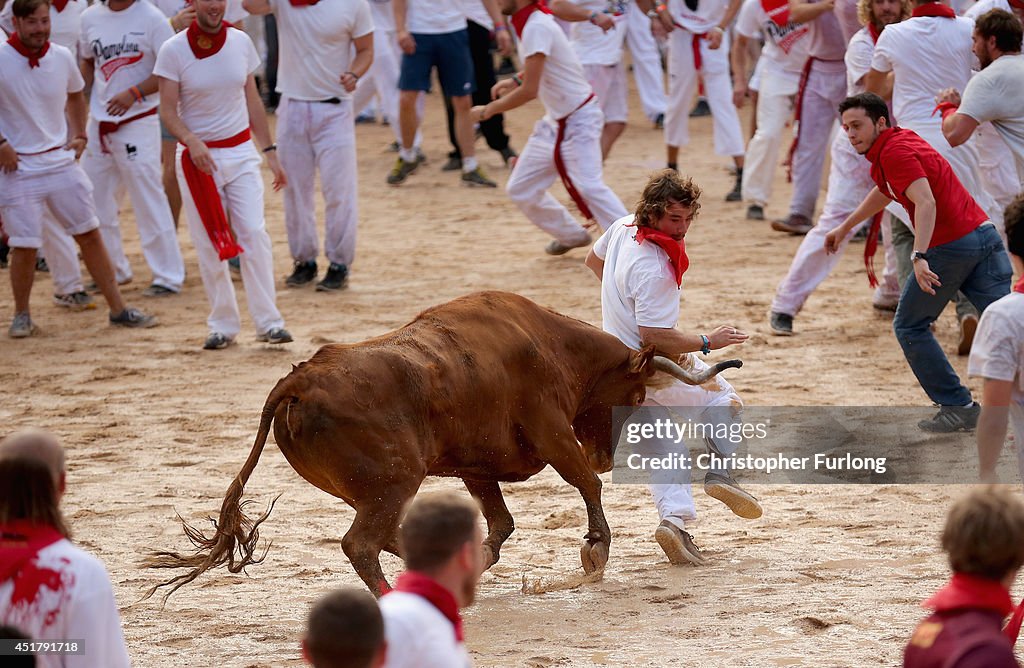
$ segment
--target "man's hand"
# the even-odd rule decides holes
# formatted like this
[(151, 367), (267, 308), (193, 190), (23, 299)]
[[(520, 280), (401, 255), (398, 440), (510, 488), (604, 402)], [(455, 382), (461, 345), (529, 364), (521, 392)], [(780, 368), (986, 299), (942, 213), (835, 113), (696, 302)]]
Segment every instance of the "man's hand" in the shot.
[(489, 118), (486, 113), (487, 105), (476, 105), (471, 108), (470, 113), (470, 120), (474, 122), (481, 122), (485, 121)]
[(706, 34), (706, 38), (710, 50), (716, 50), (720, 48), (724, 37), (724, 30), (717, 26), (715, 26)]
[(287, 177), (281, 166), (275, 150), (267, 154), (267, 159), (268, 165), (273, 175), (273, 188), (275, 192), (287, 186)]
[(509, 78), (498, 82), (491, 88), (491, 99), (496, 100), (509, 93), (517, 87), (516, 83), (513, 79)]
[(652, 31), (657, 39), (658, 35), (655, 29), (655, 25), (661, 26), (660, 27), (665, 33), (660, 37), (664, 38), (675, 29), (675, 25), (669, 11), (658, 12), (657, 18), (652, 20)]
[(78, 160), (81, 156), (85, 149), (87, 144), (87, 139), (84, 137), (76, 137), (68, 142), (65, 146), (65, 149), (75, 150), (75, 160)]
[(350, 72), (345, 72), (340, 77), (340, 82), (346, 91), (350, 93), (354, 91), (356, 88), (358, 80), (354, 74)]
[(116, 94), (109, 101), (106, 109), (107, 113), (113, 116), (118, 117), (124, 115), (136, 101), (135, 96), (130, 89)]
[(187, 6), (170, 19), (170, 23), (175, 32), (180, 32), (190, 25), (196, 17), (196, 11), (193, 5), (190, 2)]
[(936, 295), (934, 287), (942, 287), (937, 275), (930, 270), (927, 260), (923, 259), (918, 259), (913, 262), (914, 275), (921, 290), (927, 294), (932, 295)]
[(9, 142), (4, 142), (0, 147), (0, 171), (7, 173), (12, 173), (17, 170), (18, 160), (18, 156), (15, 150)]
[(749, 97), (749, 88), (745, 82), (738, 78), (736, 84), (734, 85), (733, 100), (734, 105), (738, 108), (742, 108)]
[(956, 106), (961, 105), (961, 97), (959, 91), (955, 88), (946, 88), (939, 92), (935, 99), (936, 104), (940, 104), (944, 102), (949, 102)]
[(510, 35), (508, 29), (495, 30), (495, 38), (498, 50), (499, 53), (503, 56), (508, 56), (512, 54), (514, 46)]
[(824, 243), (824, 248), (827, 254), (831, 255), (837, 253), (840, 249), (842, 242), (846, 235), (845, 230), (841, 227), (833, 230), (827, 234)]
[(610, 15), (599, 11), (591, 22), (591, 23), (600, 28), (606, 33), (616, 28), (614, 18)]
[(415, 41), (411, 33), (406, 30), (398, 33), (397, 37), (399, 46), (404, 53), (411, 55), (415, 53), (416, 47)]
[(713, 331), (708, 337), (711, 350), (717, 350), (732, 345), (742, 344), (749, 339), (749, 335), (731, 326), (720, 326)]
[(188, 145), (188, 149), (190, 154), (190, 159), (197, 168), (204, 173), (212, 175), (217, 169), (215, 163), (209, 150), (205, 143), (197, 139)]

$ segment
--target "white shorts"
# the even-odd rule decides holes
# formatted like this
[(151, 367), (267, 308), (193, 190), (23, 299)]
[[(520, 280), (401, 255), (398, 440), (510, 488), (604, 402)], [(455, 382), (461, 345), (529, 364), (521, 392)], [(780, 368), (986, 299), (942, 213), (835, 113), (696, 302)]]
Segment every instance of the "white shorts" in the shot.
[(620, 62), (615, 65), (600, 65), (592, 64), (584, 65), (584, 72), (594, 92), (605, 118), (605, 123), (626, 123), (628, 116), (628, 92), (626, 72), (624, 65)]
[(77, 162), (64, 167), (41, 173), (0, 173), (0, 216), (3, 220), (4, 230), (10, 237), (8, 243), (11, 247), (39, 249), (42, 244), (43, 215), (47, 206), (57, 221), (71, 235), (79, 235), (98, 228), (98, 221), (93, 204), (91, 183)]

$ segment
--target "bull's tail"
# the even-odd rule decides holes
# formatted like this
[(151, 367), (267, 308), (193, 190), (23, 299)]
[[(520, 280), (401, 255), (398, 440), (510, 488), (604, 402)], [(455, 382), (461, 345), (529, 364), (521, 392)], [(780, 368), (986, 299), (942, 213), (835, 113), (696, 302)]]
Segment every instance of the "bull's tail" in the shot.
[(232, 573), (241, 572), (246, 566), (261, 563), (269, 550), (269, 544), (258, 557), (259, 527), (268, 517), (280, 495), (273, 499), (265, 512), (255, 519), (248, 517), (243, 510), (253, 501), (241, 501), (245, 485), (256, 466), (263, 451), (277, 407), (282, 400), (291, 398), (284, 388), (287, 379), (283, 379), (273, 390), (263, 409), (260, 423), (253, 447), (244, 465), (229, 487), (223, 500), (218, 521), (208, 517), (215, 531), (210, 537), (178, 516), (185, 534), (195, 547), (192, 555), (161, 551), (153, 553), (144, 561), (144, 565), (153, 568), (190, 568), (189, 572), (155, 586), (146, 593), (142, 600), (149, 598), (161, 587), (171, 587), (163, 596), (164, 602), (176, 591), (210, 569), (226, 564)]

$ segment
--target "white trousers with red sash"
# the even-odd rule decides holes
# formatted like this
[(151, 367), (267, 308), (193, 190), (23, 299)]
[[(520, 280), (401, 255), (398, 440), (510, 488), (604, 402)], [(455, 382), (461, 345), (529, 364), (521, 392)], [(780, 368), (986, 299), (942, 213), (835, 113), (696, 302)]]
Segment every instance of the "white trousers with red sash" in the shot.
[[(237, 241), (243, 250), (240, 256), (241, 274), (249, 311), (258, 334), (285, 325), (277, 308), (270, 237), (266, 229), (264, 215), (264, 187), (260, 171), (261, 159), (251, 140), (234, 147), (209, 149), (218, 169), (213, 174), (222, 203)], [(210, 331), (234, 338), (241, 330), (240, 315), (227, 261), (221, 261), (204, 227), (181, 168), (183, 146), (179, 145), (176, 158), (176, 170), (189, 232), (196, 250), (201, 277), (211, 308), (207, 323)]]
[[(559, 176), (554, 159), (554, 154), (558, 130), (557, 122), (546, 116), (537, 122), (515, 165), (506, 187), (508, 195), (530, 221), (562, 243), (573, 246), (587, 242), (590, 237), (588, 232), (548, 190)], [(618, 196), (604, 183), (600, 141), (604, 120), (602, 112), (594, 100), (574, 112), (568, 117), (561, 151), (566, 170), (573, 184), (588, 206), (602, 230), (628, 213)]]
[(802, 94), (797, 99), (797, 112), (799, 116), (797, 145), (791, 156), (791, 171), (793, 186), (790, 213), (813, 218), (821, 183), (825, 159), (834, 124), (838, 117), (838, 106), (847, 95), (846, 69), (844, 60), (832, 61), (813, 60), (804, 82)]
[[(714, 147), (715, 154), (734, 157), (744, 155), (744, 142), (737, 110), (733, 102), (729, 58), (730, 43), (727, 35), (723, 36), (720, 48), (710, 50), (707, 39), (702, 39), (685, 29), (678, 27), (669, 34), (668, 67), (669, 75), (668, 102), (665, 119), (665, 140), (668, 146), (681, 147), (689, 145), (689, 114), (699, 79), (703, 79), (706, 98), (712, 112)], [(702, 62), (700, 72), (695, 68), (694, 49), (695, 38)]]
[(632, 57), (631, 62), (637, 89), (645, 115), (650, 121), (655, 121), (659, 115), (665, 115), (667, 106), (664, 78), (658, 45), (651, 32), (651, 21), (635, 2), (628, 2), (626, 12), (627, 44)]
[(161, 160), (161, 142), (158, 118), (154, 114), (129, 123), (105, 136), (105, 142), (109, 153), (104, 153), (99, 136), (99, 123), (91, 118), (88, 127), (89, 144), (81, 165), (93, 184), (97, 215), (100, 221), (100, 230), (119, 283), (132, 279), (132, 269), (123, 247), (119, 218), (118, 194), (123, 187), (129, 195), (134, 212), (143, 254), (152, 272), (152, 283), (177, 291), (181, 289), (185, 274), (185, 268), (167, 198), (163, 188)]
[(286, 226), (290, 252), (295, 261), (304, 262), (317, 260), (319, 247), (315, 207), (316, 176), (319, 171), (321, 189), (325, 202), (325, 254), (329, 262), (350, 266), (354, 261), (358, 216), (356, 146), (352, 99), (344, 99), (338, 104), (304, 101), (283, 97), (277, 111), (278, 122), (277, 129), (279, 160), (290, 182), (283, 194)]

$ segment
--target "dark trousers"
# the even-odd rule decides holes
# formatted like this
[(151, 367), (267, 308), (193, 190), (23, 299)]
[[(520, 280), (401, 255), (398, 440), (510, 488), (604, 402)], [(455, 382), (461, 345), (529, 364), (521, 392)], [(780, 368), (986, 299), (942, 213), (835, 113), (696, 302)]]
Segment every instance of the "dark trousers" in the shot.
[(272, 13), (264, 16), (264, 26), (267, 51), (267, 59), (265, 65), (265, 72), (267, 87), (267, 96), (266, 105), (271, 108), (277, 108), (280, 97), (276, 91), (278, 58), (278, 38), (276, 20)]
[[(467, 21), (470, 49), (474, 66), (476, 91), (472, 94), (473, 105), (484, 105), (491, 101), (491, 89), (496, 82), (493, 61), (490, 51), (491, 41), (490, 33), (487, 29), (472, 21)], [(504, 130), (502, 114), (497, 114), (479, 125), (490, 149), (500, 151), (508, 147), (509, 138)], [(461, 157), (454, 129), (454, 111), (450, 98), (445, 97), (449, 138), (454, 149), (449, 155), (455, 157)]]

